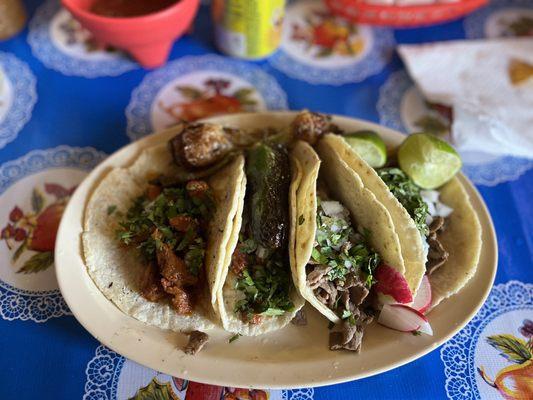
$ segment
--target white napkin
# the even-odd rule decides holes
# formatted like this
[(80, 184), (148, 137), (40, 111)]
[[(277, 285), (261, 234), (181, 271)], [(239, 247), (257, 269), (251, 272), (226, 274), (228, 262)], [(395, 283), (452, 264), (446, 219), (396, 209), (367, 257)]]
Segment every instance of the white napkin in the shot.
[(400, 45), (399, 52), (411, 76), (426, 99), (431, 102), (447, 105), (453, 107), (452, 142), (461, 151), (471, 151), (482, 152), (498, 155), (512, 155), (522, 157), (533, 158), (533, 78), (513, 85), (509, 75), (509, 65), (513, 59), (533, 66), (533, 38), (508, 38), (492, 40), (456, 41), (434, 43), (422, 45)]

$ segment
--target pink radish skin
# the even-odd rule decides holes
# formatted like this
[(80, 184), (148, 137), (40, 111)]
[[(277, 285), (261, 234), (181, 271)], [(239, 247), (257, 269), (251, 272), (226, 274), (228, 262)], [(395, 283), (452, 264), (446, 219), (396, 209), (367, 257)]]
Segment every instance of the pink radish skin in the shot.
[(411, 307), (401, 304), (385, 304), (382, 309), (378, 319), (378, 323), (389, 328), (404, 332), (410, 332), (417, 331), (432, 336), (433, 332), (431, 327), (427, 319), (423, 314)]
[(410, 306), (423, 314), (427, 311), (431, 304), (432, 296), (431, 286), (427, 275), (424, 275), (419, 288), (413, 301)]
[(385, 295), (389, 295), (393, 298), (395, 302), (404, 304), (413, 302), (412, 294), (406, 281), (403, 275), (401, 274), (393, 268), (385, 264), (381, 264), (375, 271), (375, 276), (377, 283), (372, 287), (378, 294)]

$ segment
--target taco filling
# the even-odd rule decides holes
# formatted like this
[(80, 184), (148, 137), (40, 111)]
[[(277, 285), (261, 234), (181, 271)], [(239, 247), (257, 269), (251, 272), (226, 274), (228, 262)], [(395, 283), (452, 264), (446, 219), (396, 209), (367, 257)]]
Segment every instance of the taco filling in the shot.
[(246, 169), (248, 181), (244, 203), (243, 218), (237, 246), (232, 256), (230, 272), (236, 279), (237, 300), (234, 305), (234, 312), (239, 315), (244, 323), (260, 324), (264, 318), (280, 316), (295, 309), (290, 295), (293, 288), (288, 256), (288, 194), (290, 179), (288, 155), (285, 148), (261, 144), (250, 150), (247, 157)]
[(168, 301), (179, 315), (189, 315), (194, 311), (205, 282), (204, 260), (207, 240), (207, 225), (212, 215), (214, 206), (210, 188), (206, 181), (192, 180), (185, 184), (169, 187), (163, 187), (156, 183), (150, 184), (144, 194), (136, 198), (119, 225), (117, 232), (118, 239), (126, 246), (138, 249), (147, 265), (139, 281), (140, 291), (143, 297), (152, 302)]
[(449, 253), (444, 247), (439, 238), (444, 232), (446, 228), (448, 218), (454, 210), (439, 200), (439, 192), (435, 190), (424, 190), (418, 186), (400, 169), (396, 167), (389, 167), (376, 170), (378, 174), (398, 201), (402, 204), (413, 220), (422, 237), (422, 241), (426, 258), (426, 273), (430, 275), (443, 265), (448, 259)]
[(332, 350), (343, 349), (359, 351), (363, 335), (364, 326), (372, 321), (372, 313), (366, 301), (374, 280), (373, 273), (380, 262), (379, 254), (372, 250), (367, 239), (370, 232), (352, 224), (349, 212), (340, 202), (329, 199), (324, 190), (319, 190), (317, 199), (316, 232), (311, 258), (306, 268), (307, 278), (307, 284), (319, 301), (334, 312), (342, 321), (342, 332), (332, 332), (330, 336), (330, 346)]

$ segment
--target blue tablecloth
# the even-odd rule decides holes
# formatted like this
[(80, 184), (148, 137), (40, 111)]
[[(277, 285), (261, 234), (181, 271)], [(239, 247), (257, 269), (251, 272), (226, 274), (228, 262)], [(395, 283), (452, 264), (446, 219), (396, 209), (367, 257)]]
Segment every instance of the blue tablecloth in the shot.
[[(442, 134), (449, 125), (449, 116), (423, 103), (394, 51), (395, 43), (413, 43), (490, 36), (533, 35), (533, 4), (530, 0), (495, 1), (465, 19), (439, 26), (408, 30), (391, 30), (349, 26), (325, 14), (319, 2), (291, 2), (287, 17), (282, 49), (267, 61), (244, 62), (221, 56), (214, 48), (207, 4), (202, 6), (192, 33), (174, 45), (168, 65), (155, 71), (145, 71), (113, 49), (100, 49), (54, 1), (28, 1), (29, 27), (18, 36), (0, 45), (0, 226), (3, 235), (0, 244), (0, 399), (99, 399), (154, 398), (138, 395), (140, 389), (148, 386), (165, 399), (256, 399), (267, 393), (210, 387), (169, 377), (133, 363), (101, 345), (82, 328), (70, 314), (58, 291), (53, 271), (52, 243), (57, 220), (73, 188), (100, 160), (128, 142), (171, 123), (178, 117), (194, 118), (225, 110), (308, 109), (363, 118), (405, 131), (426, 127)], [(410, 398), (501, 399), (504, 385), (512, 380), (525, 397), (533, 399), (531, 353), (526, 344), (533, 336), (533, 215), (531, 201), (533, 185), (532, 160), (509, 158), (465, 159), (465, 171), (477, 185), (490, 210), (498, 236), (500, 258), (495, 287), (482, 310), (467, 327), (446, 344), (421, 359), (387, 373), (353, 382), (321, 388), (268, 392), (271, 399), (321, 399), (368, 398), (401, 399)], [(508, 345), (488, 342), (487, 335), (508, 334)]]

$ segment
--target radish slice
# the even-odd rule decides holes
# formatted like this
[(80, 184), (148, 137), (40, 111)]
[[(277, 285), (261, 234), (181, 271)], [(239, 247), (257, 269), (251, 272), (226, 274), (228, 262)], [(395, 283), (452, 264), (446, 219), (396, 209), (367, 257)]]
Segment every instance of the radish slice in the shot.
[[(390, 295), (398, 303), (411, 303), (413, 300), (412, 294), (406, 281), (404, 276), (393, 268), (385, 264), (380, 264), (375, 272), (375, 275), (377, 282), (372, 288), (379, 294), (384, 295)], [(387, 303), (387, 301), (382, 301), (383, 303)]]
[(413, 301), (410, 306), (420, 312), (425, 313), (428, 309), (431, 303), (432, 297), (431, 286), (427, 275), (424, 275), (415, 297)]
[(417, 331), (429, 335), (433, 335), (433, 332), (427, 319), (423, 314), (412, 308), (403, 304), (385, 304), (382, 309), (378, 319), (378, 323), (392, 329), (404, 332), (410, 332)]

